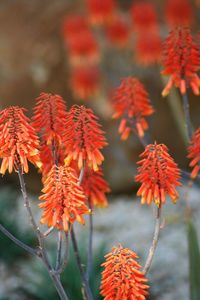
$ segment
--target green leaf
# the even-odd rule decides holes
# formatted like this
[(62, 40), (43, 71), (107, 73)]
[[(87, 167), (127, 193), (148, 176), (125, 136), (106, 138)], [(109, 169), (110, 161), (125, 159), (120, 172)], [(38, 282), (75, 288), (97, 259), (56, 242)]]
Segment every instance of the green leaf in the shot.
[(192, 222), (188, 222), (188, 244), (189, 264), (189, 270), (190, 290), (190, 300), (199, 300), (200, 298), (200, 254), (198, 240), (197, 233), (195, 228)]

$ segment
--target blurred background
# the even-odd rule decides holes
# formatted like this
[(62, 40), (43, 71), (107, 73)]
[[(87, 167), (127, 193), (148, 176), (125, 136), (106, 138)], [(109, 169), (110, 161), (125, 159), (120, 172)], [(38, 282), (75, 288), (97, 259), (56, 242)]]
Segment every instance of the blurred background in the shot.
[[(147, 1), (121, 0), (115, 1), (110, 14), (101, 16), (91, 11), (86, 0), (0, 0), (0, 109), (12, 105), (24, 106), (31, 117), (36, 98), (42, 91), (61, 95), (66, 101), (68, 109), (75, 103), (82, 103), (92, 108), (99, 117), (109, 143), (104, 152), (105, 156), (104, 171), (112, 191), (109, 197), (110, 207), (95, 212), (95, 267), (92, 285), (98, 299), (99, 280), (104, 253), (109, 250), (113, 243), (121, 242), (126, 246), (131, 246), (139, 253), (144, 261), (151, 239), (154, 215), (153, 208), (140, 207), (139, 200), (134, 201), (136, 188), (133, 178), (136, 173), (136, 160), (143, 149), (137, 137), (132, 135), (127, 142), (120, 141), (118, 131), (118, 122), (112, 119), (112, 107), (110, 99), (113, 89), (119, 85), (122, 77), (133, 76), (141, 80), (149, 94), (155, 113), (148, 119), (150, 127), (146, 137), (167, 145), (175, 160), (182, 169), (188, 170), (188, 162), (184, 129), (180, 122), (182, 112), (179, 94), (175, 89), (166, 100), (161, 97), (161, 92), (166, 82), (161, 76), (161, 45), (173, 25), (173, 19), (170, 15), (170, 1), (151, 0)], [(179, 203), (175, 209), (168, 203), (165, 211), (166, 227), (163, 231), (154, 266), (149, 278), (153, 282), (150, 299), (189, 299), (188, 264), (184, 258), (187, 254), (187, 239), (184, 226), (184, 204)], [(32, 259), (0, 233), (0, 300), (34, 300), (58, 299), (48, 277), (40, 263)], [(34, 244), (35, 239), (30, 230), (22, 204), (17, 176), (5, 174), (0, 183), (0, 221), (15, 234), (29, 244)], [(200, 12), (199, 1), (183, 1), (178, 14), (183, 17), (184, 23), (191, 26), (192, 32), (199, 44)], [(141, 12), (135, 12), (134, 6), (140, 3), (151, 3), (155, 14), (155, 28), (151, 29), (146, 26), (141, 33), (134, 21)], [(82, 299), (79, 290), (79, 278), (72, 258), (63, 278), (64, 285), (68, 286), (72, 300)], [(40, 175), (32, 168), (30, 174), (26, 175), (27, 186), (32, 198), (32, 204), (39, 221), (40, 214), (37, 207), (37, 197), (41, 191)], [(192, 120), (195, 128), (199, 126), (200, 105), (198, 97), (189, 93)], [(199, 187), (195, 185), (191, 191), (191, 205), (197, 217), (199, 212)], [(77, 41), (69, 38), (70, 34), (75, 35), (74, 20), (78, 20), (79, 27), (88, 26), (89, 32), (83, 34)], [(87, 225), (83, 230), (77, 226), (82, 250), (87, 231)], [(55, 237), (54, 233), (49, 240), (50, 253), (55, 247)], [(141, 14), (148, 16), (148, 11), (143, 10)], [(179, 106), (174, 111), (174, 102)], [(103, 0), (108, 5), (111, 1)], [(105, 5), (105, 11), (110, 9)]]

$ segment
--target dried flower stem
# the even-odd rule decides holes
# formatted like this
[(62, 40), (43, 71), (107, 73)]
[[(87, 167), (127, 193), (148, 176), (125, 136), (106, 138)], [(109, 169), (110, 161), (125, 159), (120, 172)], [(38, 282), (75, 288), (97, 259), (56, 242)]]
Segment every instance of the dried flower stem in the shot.
[(58, 235), (57, 250), (56, 265), (55, 269), (57, 270), (60, 269), (61, 263), (62, 246), (62, 231), (60, 230), (58, 231)]
[(0, 225), (0, 231), (5, 235), (17, 245), (22, 248), (29, 253), (33, 255), (39, 255), (39, 253), (33, 248), (27, 245), (18, 239), (14, 236), (1, 224)]
[(69, 254), (69, 234), (67, 231), (65, 234), (66, 243), (66, 247), (63, 259), (63, 261), (59, 269), (57, 270), (58, 274), (61, 274), (64, 270), (68, 262)]
[(152, 244), (150, 248), (148, 256), (144, 267), (143, 271), (145, 275), (147, 274), (151, 266), (152, 262), (154, 256), (158, 241), (159, 237), (159, 235), (161, 227), (161, 204), (157, 209), (156, 220), (155, 224), (155, 228), (153, 238)]
[(88, 283), (83, 267), (81, 261), (80, 256), (76, 239), (74, 231), (72, 226), (71, 231), (72, 244), (73, 246), (74, 252), (79, 270), (81, 277), (83, 287), (85, 294), (86, 299), (88, 300), (92, 300), (94, 299)]
[(91, 210), (91, 214), (89, 216), (89, 239), (88, 246), (87, 261), (87, 265), (86, 276), (88, 281), (89, 281), (91, 272), (92, 271), (93, 257), (93, 214), (91, 202), (89, 199), (88, 203)]
[(185, 117), (185, 126), (187, 131), (188, 139), (191, 140), (192, 136), (192, 128), (190, 114), (189, 106), (189, 102), (187, 94), (185, 93), (186, 94), (182, 95), (183, 102), (183, 106)]
[[(83, 268), (82, 265), (77, 243), (75, 233), (72, 226), (71, 231), (72, 244), (73, 246), (74, 252), (79, 270), (81, 277), (83, 287), (85, 294), (86, 299), (91, 300), (93, 299), (93, 296), (89, 286), (88, 279), (88, 277)], [(83, 178), (84, 172), (84, 165), (81, 169), (79, 177), (78, 183), (80, 186)]]
[(41, 258), (46, 267), (49, 274), (52, 280), (59, 295), (61, 300), (68, 300), (68, 298), (62, 285), (60, 281), (59, 275), (53, 269), (50, 264), (45, 247), (43, 236), (41, 232), (34, 219), (30, 205), (29, 199), (27, 193), (23, 175), (21, 170), (19, 167), (18, 171), (18, 175), (20, 183), (22, 194), (24, 201), (24, 206), (26, 207), (29, 217), (30, 221), (35, 232), (36, 232), (39, 244), (39, 248), (41, 252)]

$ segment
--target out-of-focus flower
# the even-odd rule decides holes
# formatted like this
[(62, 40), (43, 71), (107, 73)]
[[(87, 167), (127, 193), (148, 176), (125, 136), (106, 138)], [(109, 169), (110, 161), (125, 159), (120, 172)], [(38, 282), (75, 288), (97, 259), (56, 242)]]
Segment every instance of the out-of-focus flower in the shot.
[(187, 0), (167, 0), (165, 10), (166, 19), (168, 24), (173, 27), (178, 26), (187, 26), (191, 25), (193, 19), (192, 8), (191, 3)]
[(193, 169), (191, 173), (191, 178), (195, 178), (199, 172), (200, 168), (200, 128), (198, 128), (193, 135), (191, 140), (190, 145), (188, 148), (188, 158), (192, 159), (191, 160), (190, 165)]
[(95, 172), (91, 169), (86, 166), (84, 170), (83, 180), (82, 181), (81, 185), (83, 188), (84, 193), (87, 197), (90, 202), (92, 207), (94, 206), (101, 207), (105, 207), (109, 204), (106, 197), (106, 193), (110, 192), (110, 188), (109, 188), (108, 184), (103, 177), (103, 173), (101, 168), (97, 171)]
[(14, 170), (17, 171), (21, 168), (21, 171), (27, 173), (29, 169), (28, 166), (28, 161), (29, 161), (38, 167), (41, 167), (41, 164), (39, 156), (39, 142), (38, 138), (34, 129), (30, 124), (30, 120), (24, 114), (25, 109), (17, 106), (10, 106), (0, 112), (0, 157), (2, 160), (0, 171), (1, 174), (5, 174), (6, 170), (10, 173)]
[(98, 92), (100, 88), (100, 73), (98, 68), (94, 66), (81, 66), (73, 69), (71, 73), (70, 80), (70, 86), (72, 90), (75, 97), (75, 98), (83, 100), (87, 100), (93, 96), (95, 96)]
[(70, 38), (67, 44), (69, 60), (72, 66), (73, 65), (85, 65), (98, 63), (100, 59), (100, 56), (99, 47), (94, 35), (89, 29), (88, 31), (84, 31), (84, 33), (80, 32), (81, 33), (76, 34)]
[(155, 32), (152, 32), (152, 34), (146, 33), (139, 35), (136, 39), (135, 46), (135, 50), (136, 62), (139, 64), (147, 66), (153, 64), (160, 62), (161, 58), (162, 47), (162, 43), (161, 38), (159, 34)]
[(79, 169), (83, 167), (84, 163), (95, 171), (96, 171), (100, 168), (98, 166), (103, 162), (104, 158), (100, 150), (107, 144), (104, 133), (101, 129), (101, 125), (97, 123), (98, 118), (94, 114), (92, 110), (83, 106), (74, 105), (70, 110), (67, 116), (66, 123), (66, 128), (64, 132), (64, 141), (66, 149), (66, 155), (65, 162), (68, 166), (72, 160), (77, 161)]
[(130, 12), (133, 24), (133, 28), (135, 32), (136, 31), (140, 33), (147, 32), (151, 31), (152, 33), (155, 29), (157, 32), (158, 28), (158, 24), (156, 11), (154, 6), (155, 5), (149, 2), (142, 2), (142, 4), (139, 0), (136, 4), (135, 1), (131, 8)]
[(39, 204), (39, 207), (44, 209), (41, 219), (41, 223), (46, 224), (50, 227), (52, 226), (62, 230), (68, 231), (69, 224), (72, 224), (76, 221), (81, 222), (79, 223), (84, 224), (83, 215), (91, 213), (85, 203), (86, 199), (82, 189), (78, 183), (78, 178), (75, 171), (72, 168), (60, 166), (58, 167), (54, 165), (50, 171), (44, 182), (44, 187), (42, 191), (44, 194), (40, 198), (43, 202)]
[(115, 16), (115, 17), (112, 22), (107, 25), (105, 29), (106, 36), (109, 41), (111, 44), (112, 45), (119, 47), (126, 47), (127, 44), (129, 39), (130, 33), (130, 31), (128, 25), (125, 21), (124, 19), (119, 16)]
[(136, 182), (140, 182), (141, 185), (137, 193), (137, 195), (142, 197), (140, 202), (143, 204), (151, 204), (153, 200), (157, 206), (164, 204), (166, 199), (166, 194), (170, 197), (175, 204), (179, 196), (177, 191), (175, 187), (180, 186), (179, 178), (180, 180), (180, 171), (173, 159), (168, 152), (168, 148), (163, 144), (154, 144), (150, 144), (146, 147), (144, 152), (140, 155), (142, 159), (137, 163), (140, 165), (138, 169), (138, 174), (135, 178)]
[(178, 28), (172, 31), (169, 35), (164, 44), (164, 56), (163, 60), (164, 70), (160, 73), (171, 76), (168, 82), (161, 95), (166, 96), (169, 92), (173, 85), (174, 85), (180, 89), (181, 94), (185, 94), (188, 87), (191, 87), (194, 94), (199, 96), (200, 79), (197, 74), (197, 71), (200, 70), (200, 57), (198, 48), (192, 37), (189, 29), (185, 27), (181, 28)]
[(67, 43), (72, 37), (72, 40), (74, 36), (78, 34), (83, 34), (86, 32), (88, 32), (89, 28), (88, 22), (86, 17), (79, 15), (69, 15), (64, 18), (63, 23), (62, 30), (64, 39), (66, 42)]
[(145, 130), (149, 127), (144, 117), (151, 115), (154, 111), (152, 107), (147, 93), (142, 83), (137, 79), (133, 77), (128, 77), (123, 79), (119, 87), (115, 89), (113, 95), (112, 100), (114, 111), (113, 118), (115, 119), (122, 118), (119, 128), (119, 132), (121, 135), (122, 140), (126, 140), (131, 132), (131, 131), (136, 130), (137, 134), (142, 138)]
[(147, 290), (149, 287), (147, 284), (147, 280), (144, 274), (141, 270), (141, 267), (136, 260), (138, 257), (133, 251), (127, 248), (124, 248), (120, 245), (112, 248), (112, 251), (105, 256), (106, 260), (102, 265), (104, 269), (102, 273), (101, 288), (101, 293), (105, 300), (145, 300), (148, 294)]
[(89, 16), (89, 18), (92, 24), (101, 25), (103, 25), (111, 21), (113, 17), (116, 6), (116, 4), (115, 0), (108, 0), (104, 1), (100, 0), (86, 0), (87, 7)]

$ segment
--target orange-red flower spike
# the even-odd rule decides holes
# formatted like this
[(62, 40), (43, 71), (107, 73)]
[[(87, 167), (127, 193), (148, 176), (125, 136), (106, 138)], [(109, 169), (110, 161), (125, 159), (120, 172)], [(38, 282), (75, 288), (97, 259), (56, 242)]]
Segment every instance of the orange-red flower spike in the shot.
[(198, 175), (200, 168), (200, 128), (198, 128), (193, 135), (191, 141), (190, 140), (190, 145), (188, 148), (188, 158), (192, 159), (191, 160), (190, 164), (189, 164), (193, 169), (191, 173), (191, 178), (193, 178), (193, 179)]
[(79, 100), (83, 100), (85, 101), (94, 96), (97, 94), (100, 88), (100, 72), (98, 68), (97, 67), (89, 66), (85, 66), (83, 67), (77, 67), (73, 69), (70, 78), (70, 86), (72, 90), (75, 97)]
[(138, 32), (141, 33), (150, 32), (152, 33), (155, 29), (157, 32), (158, 28), (158, 23), (157, 16), (155, 8), (153, 4), (149, 2), (144, 2), (138, 1), (136, 4), (135, 1), (131, 8), (130, 12), (133, 24), (133, 29)]
[(163, 144), (158, 144), (150, 144), (146, 147), (144, 152), (140, 155), (142, 159), (138, 162), (139, 166), (138, 171), (139, 174), (135, 177), (136, 182), (140, 182), (141, 185), (137, 193), (138, 196), (141, 196), (141, 204), (151, 204), (153, 200), (157, 206), (165, 203), (165, 200), (167, 195), (171, 198), (173, 203), (176, 203), (179, 195), (175, 188), (180, 185), (179, 178), (180, 180), (180, 171), (173, 159), (168, 152), (168, 148)]
[(91, 169), (86, 166), (84, 169), (83, 181), (82, 179), (81, 185), (83, 188), (84, 193), (87, 197), (90, 202), (92, 207), (96, 206), (99, 207), (106, 207), (108, 206), (108, 202), (106, 197), (106, 193), (110, 192), (110, 188), (109, 188), (108, 184), (103, 177), (103, 172), (101, 168), (97, 171), (95, 172)]
[(89, 17), (90, 22), (95, 25), (103, 25), (109, 22), (111, 22), (116, 6), (116, 0), (108, 0), (104, 1), (100, 0), (86, 0), (87, 7), (88, 11)]
[(148, 32), (141, 34), (143, 35), (138, 35), (135, 42), (135, 60), (137, 64), (140, 64), (146, 66), (151, 65), (157, 63), (159, 63), (161, 59), (162, 47), (162, 43), (161, 38), (158, 32), (152, 32), (150, 35)]
[(52, 145), (55, 141), (59, 144), (63, 143), (61, 137), (63, 131), (66, 118), (66, 106), (65, 102), (61, 96), (48, 93), (41, 93), (39, 97), (36, 100), (36, 104), (34, 108), (34, 115), (32, 119), (33, 120), (32, 124), (37, 132), (41, 135), (42, 142), (44, 142), (48, 145)]
[(166, 1), (165, 12), (167, 22), (171, 27), (180, 26), (190, 26), (192, 22), (194, 17), (192, 13), (192, 7), (190, 1), (186, 0), (168, 0)]
[(53, 226), (59, 229), (67, 231), (69, 227), (69, 224), (73, 224), (76, 220), (83, 225), (84, 223), (83, 215), (91, 213), (85, 203), (86, 201), (85, 196), (82, 189), (78, 183), (78, 178), (74, 169), (67, 167), (62, 166), (58, 167), (54, 165), (50, 171), (44, 182), (44, 187), (42, 191), (44, 194), (40, 198), (43, 202), (38, 206), (44, 209), (41, 219), (41, 223), (48, 225), (49, 227)]
[(77, 34), (83, 34), (89, 30), (89, 25), (86, 17), (85, 17), (81, 15), (68, 15), (64, 18), (63, 23), (62, 30), (65, 42), (68, 43), (72, 37), (72, 39)]
[(128, 77), (123, 79), (119, 87), (115, 89), (112, 99), (113, 107), (114, 111), (113, 118), (116, 119), (121, 118), (121, 122), (119, 127), (119, 131), (122, 140), (126, 140), (131, 132), (131, 131), (135, 130), (140, 137), (144, 137), (144, 132), (148, 127), (145, 117), (150, 115), (154, 112), (153, 108), (150, 103), (149, 97), (142, 83), (137, 79), (133, 77)]
[(99, 165), (101, 165), (104, 159), (101, 150), (107, 143), (105, 138), (104, 133), (101, 129), (101, 125), (97, 122), (98, 118), (94, 114), (92, 110), (83, 106), (74, 105), (70, 110), (67, 117), (66, 122), (66, 129), (64, 133), (64, 141), (66, 149), (66, 155), (65, 162), (68, 166), (72, 160), (76, 161), (78, 164), (78, 168), (80, 169), (86, 164), (95, 171), (99, 170)]
[(145, 300), (148, 293), (147, 289), (150, 287), (147, 284), (147, 280), (144, 274), (141, 270), (141, 267), (137, 261), (138, 256), (131, 250), (127, 248), (124, 248), (120, 245), (112, 248), (112, 251), (105, 256), (106, 260), (102, 265), (104, 269), (102, 273), (101, 288), (101, 294), (104, 300)]
[(160, 73), (171, 76), (168, 82), (162, 93), (163, 96), (167, 96), (171, 89), (173, 85), (179, 88), (181, 94), (185, 94), (188, 87), (190, 87), (195, 95), (199, 95), (200, 81), (197, 71), (200, 70), (200, 55), (199, 50), (191, 35), (190, 31), (187, 27), (175, 29), (170, 33), (164, 44), (164, 56), (163, 60), (164, 70)]
[(120, 47), (122, 48), (127, 46), (129, 39), (130, 34), (130, 30), (128, 25), (122, 17), (116, 15), (112, 22), (105, 27), (105, 30), (106, 36), (111, 45), (111, 46), (115, 46)]
[(0, 112), (0, 157), (2, 160), (0, 171), (1, 174), (5, 174), (6, 170), (10, 173), (14, 170), (17, 171), (21, 168), (21, 171), (27, 173), (29, 169), (28, 166), (28, 161), (29, 161), (38, 167), (41, 167), (41, 164), (39, 156), (39, 141), (37, 137), (34, 128), (30, 124), (30, 120), (24, 114), (25, 109), (17, 106), (10, 106)]

